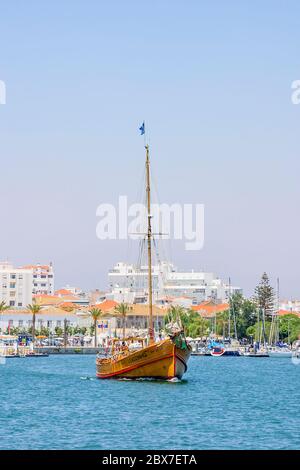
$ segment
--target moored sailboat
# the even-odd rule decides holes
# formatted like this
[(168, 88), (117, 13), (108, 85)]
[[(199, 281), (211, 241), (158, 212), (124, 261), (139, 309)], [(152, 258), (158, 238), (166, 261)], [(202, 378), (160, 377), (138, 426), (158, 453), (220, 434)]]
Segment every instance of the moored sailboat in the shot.
[(133, 338), (123, 338), (121, 342), (116, 341), (112, 349), (110, 357), (105, 358), (101, 357), (97, 357), (96, 362), (96, 374), (99, 379), (114, 378), (126, 378), (135, 379), (142, 378), (171, 379), (176, 378), (181, 379), (187, 368), (187, 363), (191, 353), (191, 349), (186, 340), (183, 328), (177, 325), (171, 326), (167, 338), (156, 342), (154, 332), (152, 292), (152, 246), (151, 209), (150, 186), (150, 170), (149, 145), (145, 145), (146, 155), (146, 183), (147, 205), (147, 220), (148, 224), (147, 231), (148, 275), (148, 302), (149, 306), (148, 321), (148, 341), (141, 338), (134, 338), (135, 343), (140, 342), (140, 348), (131, 349)]

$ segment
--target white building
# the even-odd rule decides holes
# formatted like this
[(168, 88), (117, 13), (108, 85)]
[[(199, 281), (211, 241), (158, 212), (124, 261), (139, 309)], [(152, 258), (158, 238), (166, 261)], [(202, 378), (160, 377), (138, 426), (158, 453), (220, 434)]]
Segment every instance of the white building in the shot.
[(15, 268), (8, 262), (0, 262), (0, 302), (4, 301), (9, 306), (23, 308), (32, 302), (33, 269)]
[[(160, 265), (152, 266), (153, 294), (155, 301), (159, 301), (160, 298), (166, 296), (175, 297), (185, 297), (189, 298), (191, 304), (197, 304), (207, 300), (213, 300), (223, 302), (227, 300), (229, 296), (236, 292), (243, 292), (239, 287), (231, 286), (215, 276), (213, 273), (205, 272), (180, 272), (170, 263), (163, 262)], [(108, 275), (111, 294), (112, 298), (118, 302), (141, 303), (147, 301), (148, 274), (148, 266), (135, 267), (134, 265), (123, 263), (117, 263)]]
[(292, 313), (297, 312), (295, 313), (300, 313), (300, 300), (281, 300), (279, 304), (279, 309), (286, 310), (284, 311), (289, 311)]
[(46, 295), (54, 295), (54, 273), (52, 263), (48, 265), (40, 265), (42, 264), (30, 265), (24, 266), (23, 269), (28, 269), (32, 270), (33, 275), (33, 279), (32, 294), (37, 295), (37, 294)]
[[(42, 328), (48, 328), (53, 334), (56, 327), (64, 329), (65, 320), (69, 326), (73, 327), (78, 326), (82, 326), (82, 320), (80, 316), (73, 312), (68, 312), (53, 306), (48, 308), (43, 308), (36, 316), (36, 330), (37, 334)], [(18, 328), (22, 331), (28, 331), (28, 329), (32, 327), (32, 314), (26, 309), (10, 309), (3, 312), (0, 316), (0, 332), (4, 333), (11, 330), (13, 328)], [(91, 320), (89, 316), (87, 323), (89, 327), (91, 324)]]

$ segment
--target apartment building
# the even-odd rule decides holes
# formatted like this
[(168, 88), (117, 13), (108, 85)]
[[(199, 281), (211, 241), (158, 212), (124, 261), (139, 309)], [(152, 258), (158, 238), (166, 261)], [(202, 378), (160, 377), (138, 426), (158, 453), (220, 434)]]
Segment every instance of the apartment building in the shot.
[(42, 265), (40, 264), (23, 266), (22, 269), (27, 269), (32, 270), (33, 276), (32, 294), (35, 295), (41, 294), (42, 295), (54, 295), (54, 272), (53, 267), (51, 262), (49, 265)]
[(4, 301), (7, 306), (14, 307), (23, 308), (32, 302), (33, 273), (32, 269), (20, 268), (14, 268), (12, 264), (8, 262), (0, 262), (0, 302)]
[[(159, 302), (159, 299), (165, 296), (169, 296), (173, 298), (180, 297), (185, 297), (190, 299), (190, 304), (198, 304), (204, 301), (211, 300), (222, 302), (228, 300), (229, 296), (237, 292), (242, 292), (241, 288), (233, 286), (217, 277), (214, 273), (201, 271), (187, 271), (183, 272), (176, 269), (173, 264), (167, 262), (163, 262), (159, 265), (153, 265), (152, 270), (153, 296), (155, 301)], [(143, 266), (137, 267), (133, 265), (119, 262), (108, 272), (109, 286), (112, 298), (118, 302), (143, 303), (147, 301), (148, 278), (148, 266)]]

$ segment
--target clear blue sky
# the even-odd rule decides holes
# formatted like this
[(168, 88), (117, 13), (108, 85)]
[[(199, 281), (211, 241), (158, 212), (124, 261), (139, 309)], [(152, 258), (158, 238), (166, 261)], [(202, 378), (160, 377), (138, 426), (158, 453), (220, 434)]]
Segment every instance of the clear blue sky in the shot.
[(0, 107), (1, 213), (0, 258), (12, 260), (16, 264), (54, 261), (58, 286), (67, 283), (89, 288), (106, 286), (108, 269), (119, 260), (127, 260), (128, 242), (109, 241), (101, 242), (95, 237), (96, 207), (102, 202), (116, 203), (119, 194), (126, 194), (134, 203), (143, 167), (143, 142), (136, 129), (144, 118), (151, 131), (152, 165), (162, 202), (205, 203), (205, 245), (201, 252), (186, 252), (182, 243), (174, 241), (170, 255), (179, 267), (211, 270), (241, 286), (250, 295), (263, 270), (267, 271), (273, 281), (280, 276), (282, 296), (300, 297), (299, 212), (300, 185), (299, 142), (300, 106), (291, 105), (291, 82), (300, 78), (300, 1), (255, 0), (251, 1), (120, 1), (19, 1), (1, 1), (0, 30), (0, 77), (7, 85), (7, 104)]

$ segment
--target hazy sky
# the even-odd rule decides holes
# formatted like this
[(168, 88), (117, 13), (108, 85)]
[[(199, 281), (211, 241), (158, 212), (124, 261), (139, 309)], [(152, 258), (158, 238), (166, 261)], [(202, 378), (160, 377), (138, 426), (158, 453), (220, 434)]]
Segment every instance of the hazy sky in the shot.
[(34, 1), (0, 0), (0, 79), (5, 81), (7, 89), (7, 105), (0, 105), (0, 186), (1, 205), (0, 258), (10, 260), (15, 264), (54, 261), (57, 287), (67, 283), (88, 288), (107, 287), (107, 270), (118, 261), (137, 258), (137, 242), (99, 241), (96, 237), (96, 208), (101, 202), (116, 203), (120, 193), (134, 203), (141, 183), (144, 161), (143, 138), (138, 135), (138, 127), (145, 118), (151, 141), (152, 168), (158, 189), (160, 202), (205, 203), (205, 244), (203, 250), (187, 252), (181, 242), (168, 242), (165, 250), (179, 268), (207, 269), (230, 279), (250, 294), (265, 269), (273, 281), (280, 276), (282, 296), (300, 297), (299, 145), (300, 107), (291, 104), (291, 82), (300, 78), (300, 1), (229, 1), (172, 0), (144, 2), (140, 0)]

